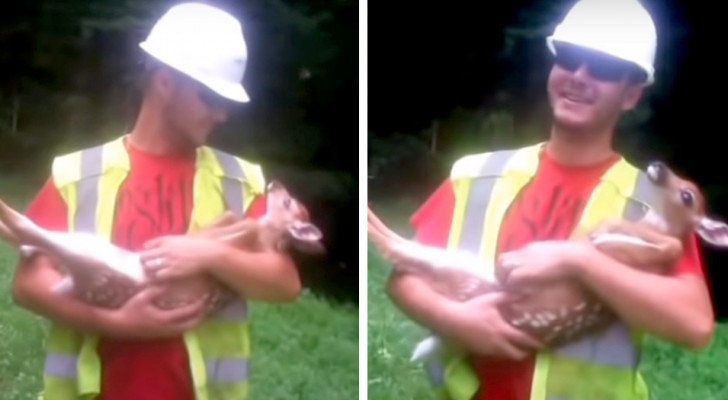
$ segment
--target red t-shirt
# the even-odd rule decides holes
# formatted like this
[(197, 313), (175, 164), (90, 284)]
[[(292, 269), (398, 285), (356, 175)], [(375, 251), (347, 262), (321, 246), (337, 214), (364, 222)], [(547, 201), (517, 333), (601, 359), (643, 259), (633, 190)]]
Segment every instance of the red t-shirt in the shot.
[[(147, 153), (127, 145), (130, 155), (131, 171), (119, 192), (117, 210), (112, 239), (115, 244), (131, 250), (140, 250), (145, 242), (159, 236), (186, 233), (191, 215), (195, 166), (194, 156), (163, 156)], [(102, 368), (101, 393), (100, 400), (194, 400), (194, 393), (185, 346), (182, 337), (177, 338), (140, 341), (102, 338), (98, 347)], [(27, 209), (26, 215), (40, 225), (48, 229), (67, 231), (67, 206), (50, 178)], [(246, 214), (252, 217), (261, 216), (265, 211), (264, 196), (259, 196)]]
[[(570, 167), (559, 164), (544, 151), (538, 171), (532, 182), (523, 190), (506, 214), (498, 240), (496, 258), (501, 252), (515, 250), (532, 241), (567, 239), (580, 218), (585, 204), (600, 177), (618, 158), (614, 158), (590, 167)], [(529, 400), (535, 357), (522, 361), (503, 360), (481, 357), (472, 357), (472, 363), (484, 387), (474, 400)], [(446, 247), (454, 206), (455, 198), (451, 182), (447, 179), (412, 217), (411, 222), (416, 229), (416, 238), (423, 243), (442, 247)], [(674, 274), (689, 273), (704, 277), (696, 237), (692, 236), (682, 261), (675, 267)]]

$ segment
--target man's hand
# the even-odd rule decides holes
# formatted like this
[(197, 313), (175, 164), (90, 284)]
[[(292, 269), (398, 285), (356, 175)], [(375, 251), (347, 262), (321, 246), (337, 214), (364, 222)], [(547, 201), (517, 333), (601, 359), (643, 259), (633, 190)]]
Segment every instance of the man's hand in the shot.
[(145, 245), (145, 249), (141, 255), (141, 261), (146, 270), (151, 272), (153, 277), (160, 281), (188, 277), (205, 273), (207, 268), (211, 266), (218, 259), (221, 252), (220, 247), (224, 244), (208, 239), (186, 235), (172, 235), (160, 237), (149, 241)]
[[(502, 255), (498, 264), (505, 264), (505, 273), (507, 285), (519, 286), (540, 284), (567, 277), (575, 279), (583, 284), (598, 297), (628, 325), (689, 349), (702, 349), (710, 342), (714, 326), (714, 317), (711, 306), (709, 292), (703, 278), (694, 273), (686, 272), (668, 275), (645, 272), (624, 264), (602, 252), (585, 240), (562, 242), (540, 242), (532, 243), (517, 251)], [(681, 262), (692, 263), (700, 268), (700, 261), (696, 239), (693, 235), (686, 248), (687, 254)]]
[(532, 242), (518, 250), (502, 253), (496, 263), (496, 273), (500, 281), (508, 286), (517, 287), (545, 284), (572, 276), (576, 273), (574, 263), (570, 261), (572, 254), (580, 250), (580, 246), (583, 246), (585, 242), (575, 241), (541, 241), (539, 242)]
[(120, 308), (109, 313), (108, 318), (110, 323), (116, 330), (104, 333), (109, 336), (144, 339), (179, 336), (198, 325), (205, 317), (205, 307), (207, 298), (203, 297), (188, 305), (170, 310), (159, 309), (153, 302), (162, 295), (166, 289), (162, 286), (150, 286), (135, 295)]
[(492, 293), (477, 297), (466, 302), (452, 305), (453, 323), (452, 338), (470, 352), (483, 356), (519, 360), (523, 359), (544, 346), (542, 342), (512, 326), (502, 317), (497, 307), (500, 303), (510, 300), (510, 296), (503, 293)]
[(167, 311), (157, 308), (152, 302), (163, 292), (163, 288), (154, 286), (139, 293), (133, 297), (120, 309), (112, 310), (91, 306), (76, 299), (71, 295), (54, 293), (52, 289), (63, 277), (56, 267), (52, 259), (43, 254), (38, 254), (30, 258), (22, 258), (16, 269), (12, 292), (13, 300), (22, 307), (37, 314), (61, 324), (66, 325), (87, 333), (124, 338), (147, 338), (176, 336), (197, 325), (203, 318), (203, 300), (182, 308)]
[(387, 288), (390, 297), (398, 308), (419, 324), (427, 327), (446, 340), (452, 340), (469, 351), (486, 356), (522, 359), (535, 350), (541, 347), (541, 343), (507, 323), (500, 314), (498, 305), (511, 299), (505, 295), (493, 293), (477, 297), (465, 302), (459, 302), (448, 299), (437, 292), (418, 276), (394, 273), (390, 277)]
[(239, 249), (211, 239), (188, 235), (171, 235), (157, 238), (147, 242), (141, 256), (142, 263), (146, 270), (150, 271), (156, 282), (160, 282), (206, 274), (251, 300), (283, 302), (294, 301), (301, 292), (301, 284), (296, 267), (291, 257), (286, 254), (274, 251), (270, 252), (251, 252)]

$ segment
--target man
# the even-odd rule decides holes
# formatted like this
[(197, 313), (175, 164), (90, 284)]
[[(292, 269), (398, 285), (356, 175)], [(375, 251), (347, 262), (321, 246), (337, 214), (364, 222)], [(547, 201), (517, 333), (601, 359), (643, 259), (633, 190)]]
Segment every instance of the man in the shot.
[(26, 211), (28, 216), (47, 229), (93, 231), (123, 247), (141, 252), (144, 265), (170, 280), (204, 273), (223, 282), (240, 295), (240, 301), (219, 313), (203, 320), (203, 302), (165, 312), (151, 303), (163, 292), (157, 286), (144, 290), (118, 310), (95, 309), (69, 297), (52, 293), (50, 289), (60, 278), (58, 266), (42, 254), (21, 261), (13, 284), (16, 303), (53, 321), (44, 372), (44, 397), (49, 400), (69, 400), (92, 398), (103, 400), (158, 400), (243, 399), (247, 397), (249, 341), (245, 299), (281, 302), (294, 301), (302, 288), (293, 261), (284, 255), (235, 251), (184, 234), (208, 223), (227, 209), (256, 218), (265, 212), (265, 183), (259, 166), (203, 145), (216, 125), (225, 121), (230, 105), (250, 101), (241, 83), (248, 55), (239, 22), (227, 12), (199, 3), (186, 3), (171, 8), (154, 26), (145, 42), (139, 44), (149, 57), (142, 81), (143, 101), (133, 131), (105, 144), (54, 159), (53, 174)]
[(553, 125), (547, 142), (514, 150), (492, 152), (467, 156), (455, 163), (451, 175), (412, 217), (419, 241), (432, 245), (474, 251), (483, 256), (483, 266), (514, 267), (508, 280), (516, 284), (539, 284), (554, 279), (577, 278), (617, 313), (621, 320), (604, 332), (557, 349), (545, 349), (542, 343), (506, 323), (494, 307), (507, 297), (487, 295), (465, 303), (447, 301), (413, 276), (393, 275), (387, 287), (392, 299), (409, 317), (467, 349), (465, 354), (454, 352), (427, 366), (431, 378), (443, 397), (458, 400), (646, 400), (649, 392), (638, 371), (640, 333), (649, 333), (691, 349), (704, 348), (712, 336), (713, 316), (695, 236), (686, 243), (684, 256), (668, 277), (643, 273), (612, 260), (587, 244), (565, 241), (575, 231), (585, 231), (607, 218), (624, 216), (634, 220), (646, 212), (641, 203), (654, 208), (645, 176), (612, 149), (613, 133), (622, 113), (636, 107), (645, 87), (653, 82), (656, 35), (652, 18), (636, 0), (601, 1), (582, 0), (571, 9), (546, 43), (556, 58), (546, 85), (553, 116)]

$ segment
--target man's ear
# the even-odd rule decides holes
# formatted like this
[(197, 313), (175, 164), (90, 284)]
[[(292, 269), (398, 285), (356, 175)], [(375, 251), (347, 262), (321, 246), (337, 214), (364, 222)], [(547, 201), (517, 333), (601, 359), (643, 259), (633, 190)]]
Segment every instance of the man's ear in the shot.
[(150, 86), (151, 90), (155, 95), (168, 100), (174, 93), (175, 84), (174, 77), (166, 68), (159, 68), (153, 72), (150, 81)]
[(622, 111), (629, 111), (634, 110), (637, 106), (643, 95), (644, 91), (644, 86), (640, 84), (632, 84), (627, 87), (623, 98), (622, 105)]

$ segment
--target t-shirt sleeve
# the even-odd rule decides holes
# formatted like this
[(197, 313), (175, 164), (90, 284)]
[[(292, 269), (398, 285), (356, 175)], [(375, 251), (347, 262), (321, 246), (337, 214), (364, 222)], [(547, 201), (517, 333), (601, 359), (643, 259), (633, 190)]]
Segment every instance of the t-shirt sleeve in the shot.
[(256, 197), (246, 211), (245, 214), (246, 217), (257, 219), (265, 215), (267, 207), (267, 198), (266, 194), (261, 194)]
[(691, 234), (684, 247), (683, 255), (673, 269), (672, 275), (692, 274), (704, 279), (705, 278), (705, 274), (702, 256), (700, 250), (697, 237), (695, 234)]
[(415, 230), (415, 240), (426, 245), (441, 247), (446, 247), (449, 235), (450, 227), (452, 222), (455, 199), (454, 193), (451, 181), (447, 179), (439, 186), (411, 217), (410, 222)]
[(38, 225), (48, 230), (61, 231), (68, 231), (68, 211), (67, 204), (54, 184), (52, 178), (49, 178), (27, 207), (24, 214)]

